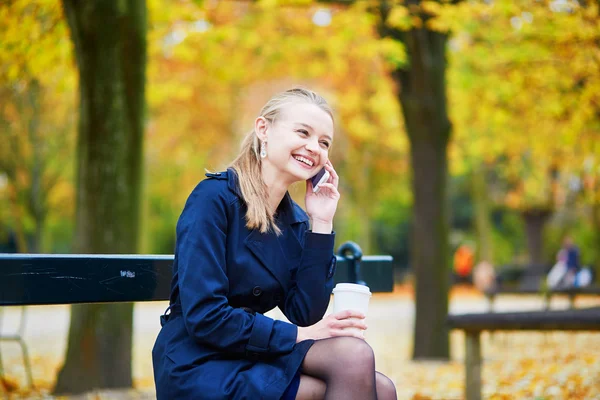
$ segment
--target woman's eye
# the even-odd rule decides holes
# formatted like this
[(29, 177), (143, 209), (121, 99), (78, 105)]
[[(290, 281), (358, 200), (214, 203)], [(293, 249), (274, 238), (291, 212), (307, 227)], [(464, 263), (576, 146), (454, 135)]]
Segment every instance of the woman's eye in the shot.
[(303, 129), (299, 129), (301, 130), (296, 131), (306, 136), (308, 136), (309, 133), (307, 133), (309, 132)]
[(321, 142), (321, 143), (324, 147), (328, 149), (330, 146), (330, 144), (329, 143), (324, 141), (325, 142)]

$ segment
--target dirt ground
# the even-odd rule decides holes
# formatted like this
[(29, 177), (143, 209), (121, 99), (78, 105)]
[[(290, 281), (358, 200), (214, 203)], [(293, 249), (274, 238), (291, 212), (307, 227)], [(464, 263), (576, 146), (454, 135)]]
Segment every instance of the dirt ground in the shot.
[[(582, 333), (532, 333), (483, 334), (483, 365), (484, 397), (490, 399), (600, 399), (600, 334)], [(412, 290), (406, 286), (398, 286), (393, 293), (374, 294), (369, 307), (367, 339), (375, 351), (378, 370), (388, 375), (396, 383), (399, 399), (462, 399), (464, 379), (464, 336), (459, 332), (451, 333), (451, 362), (411, 362), (414, 305)], [(25, 338), (33, 365), (34, 389), (28, 388), (19, 346), (13, 342), (1, 342), (0, 348), (6, 379), (0, 387), (0, 398), (53, 399), (49, 394), (64, 356), (69, 320), (69, 306), (26, 307)], [(167, 306), (166, 302), (136, 303), (134, 319), (134, 354), (133, 369), (135, 389), (127, 391), (98, 391), (69, 398), (76, 399), (155, 399), (151, 359), (151, 349), (160, 327), (159, 316)], [(480, 312), (487, 310), (487, 302), (483, 296), (469, 287), (456, 287), (450, 295), (450, 313)], [(495, 307), (498, 311), (542, 309), (542, 299), (535, 296), (521, 297), (504, 296), (497, 299)], [(7, 334), (16, 330), (23, 309), (5, 307), (0, 322), (0, 332)], [(598, 298), (579, 298), (576, 307), (600, 304)], [(555, 309), (568, 308), (567, 298), (555, 298), (550, 306)], [(268, 314), (275, 318), (283, 317), (277, 310)]]

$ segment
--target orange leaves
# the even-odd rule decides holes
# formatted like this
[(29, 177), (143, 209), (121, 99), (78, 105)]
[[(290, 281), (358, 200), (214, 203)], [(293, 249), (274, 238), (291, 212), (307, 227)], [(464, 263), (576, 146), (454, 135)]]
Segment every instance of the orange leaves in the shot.
[[(600, 374), (600, 354), (597, 348), (598, 334), (553, 332), (507, 333), (500, 332), (490, 336), (483, 334), (483, 398), (491, 400), (537, 398), (543, 399), (558, 398), (581, 400), (591, 399), (600, 396), (600, 388), (597, 384)], [(384, 371), (396, 382), (399, 399), (456, 399), (463, 398), (464, 382), (464, 366), (461, 359), (464, 349), (464, 336), (460, 333), (454, 332), (451, 341), (454, 354), (460, 354), (456, 360), (448, 363), (399, 361), (391, 361), (392, 354), (399, 352), (395, 347), (387, 347), (385, 352), (376, 352), (377, 363), (385, 366)], [(390, 346), (395, 345), (390, 341)]]
[(17, 382), (13, 379), (9, 377), (0, 377), (0, 385), (4, 391), (8, 393), (15, 392), (18, 388), (19, 387), (18, 382)]

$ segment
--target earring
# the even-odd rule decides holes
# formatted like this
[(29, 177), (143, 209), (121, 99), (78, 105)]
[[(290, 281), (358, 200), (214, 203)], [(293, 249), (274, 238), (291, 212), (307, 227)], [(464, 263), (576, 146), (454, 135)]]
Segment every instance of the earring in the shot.
[(262, 141), (261, 144), (260, 153), (260, 157), (262, 158), (266, 158), (267, 154), (266, 145), (266, 141)]

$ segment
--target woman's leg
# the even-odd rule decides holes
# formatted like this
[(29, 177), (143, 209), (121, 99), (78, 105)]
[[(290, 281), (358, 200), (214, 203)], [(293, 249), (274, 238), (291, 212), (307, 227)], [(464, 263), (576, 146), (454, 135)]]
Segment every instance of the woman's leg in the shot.
[[(326, 390), (325, 382), (317, 378), (307, 375), (301, 375), (299, 388), (297, 393), (296, 400), (320, 400), (324, 399)], [(397, 400), (396, 388), (392, 381), (388, 377), (376, 371), (376, 382), (377, 400)]]
[(376, 380), (377, 400), (397, 400), (397, 395), (395, 386), (393, 382), (386, 376), (380, 372), (376, 372)]
[(296, 396), (296, 400), (320, 400), (324, 399), (326, 388), (325, 382), (317, 378), (307, 375), (302, 374), (300, 377), (300, 383), (298, 391)]
[[(372, 348), (363, 340), (351, 337), (338, 337), (315, 341), (306, 355), (302, 365), (302, 373), (325, 383), (324, 399), (358, 399), (362, 400), (377, 399), (376, 389), (375, 362)], [(315, 383), (305, 379), (304, 385), (301, 377), (299, 393), (315, 393)]]

